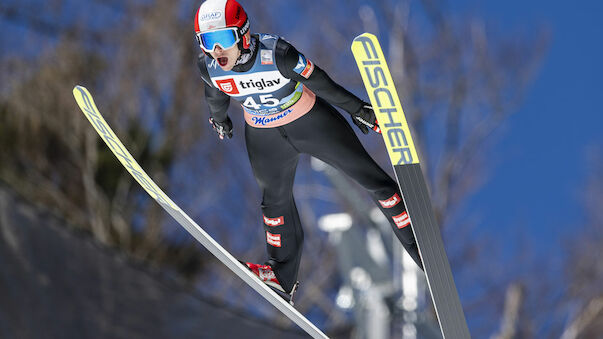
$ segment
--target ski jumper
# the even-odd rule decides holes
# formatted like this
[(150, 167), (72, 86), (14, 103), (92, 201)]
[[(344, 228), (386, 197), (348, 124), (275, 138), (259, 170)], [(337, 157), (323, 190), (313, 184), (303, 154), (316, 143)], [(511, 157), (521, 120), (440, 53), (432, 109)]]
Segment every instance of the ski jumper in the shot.
[(348, 122), (332, 105), (338, 106), (348, 112), (357, 112), (364, 102), (336, 83), (321, 69), (300, 53), (289, 43), (275, 35), (255, 33), (252, 37), (253, 54), (245, 64), (235, 66), (232, 71), (223, 71), (214, 60), (202, 53), (199, 57), (198, 64), (205, 85), (205, 96), (212, 118), (219, 122), (226, 121), (230, 98), (237, 100), (243, 108), (246, 123), (245, 136), (247, 150), (253, 173), (262, 192), (263, 222), (270, 264), (285, 291), (290, 291), (296, 281), (301, 255), (304, 235), (292, 191), (297, 163), (301, 153), (309, 154), (344, 172), (368, 191), (375, 202), (388, 219), (396, 235), (412, 258), (421, 266), (418, 250), (398, 187), (395, 181), (384, 172), (365, 150)]

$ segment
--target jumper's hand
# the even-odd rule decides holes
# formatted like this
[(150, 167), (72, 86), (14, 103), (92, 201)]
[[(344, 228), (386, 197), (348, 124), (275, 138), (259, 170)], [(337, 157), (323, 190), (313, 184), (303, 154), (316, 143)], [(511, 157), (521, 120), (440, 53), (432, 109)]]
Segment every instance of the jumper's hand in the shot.
[(356, 112), (351, 114), (353, 122), (357, 125), (364, 134), (368, 134), (369, 128), (378, 133), (381, 133), (381, 131), (376, 118), (375, 114), (371, 105), (366, 103)]
[(213, 128), (217, 133), (220, 139), (223, 140), (225, 136), (230, 139), (233, 135), (233, 127), (231, 119), (228, 116), (225, 121), (221, 122), (216, 121), (213, 117), (209, 117), (209, 121)]

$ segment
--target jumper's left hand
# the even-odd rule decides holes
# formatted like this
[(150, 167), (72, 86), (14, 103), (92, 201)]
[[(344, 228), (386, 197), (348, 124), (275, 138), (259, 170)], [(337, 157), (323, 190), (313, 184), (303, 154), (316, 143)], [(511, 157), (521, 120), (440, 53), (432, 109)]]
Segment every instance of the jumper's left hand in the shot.
[(371, 129), (377, 133), (381, 133), (381, 131), (376, 118), (375, 114), (371, 105), (365, 102), (357, 112), (351, 114), (354, 124), (358, 126), (361, 131), (365, 134), (368, 134), (368, 130)]

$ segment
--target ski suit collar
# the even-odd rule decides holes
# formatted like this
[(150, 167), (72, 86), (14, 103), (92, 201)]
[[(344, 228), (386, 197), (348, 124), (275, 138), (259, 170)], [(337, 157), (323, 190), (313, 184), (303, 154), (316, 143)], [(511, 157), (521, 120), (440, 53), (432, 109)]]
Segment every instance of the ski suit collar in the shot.
[(256, 34), (253, 34), (251, 37), (250, 49), (249, 47), (250, 53), (242, 53), (232, 70), (236, 72), (245, 72), (249, 70), (254, 64), (257, 53), (258, 47), (258, 43), (259, 41)]

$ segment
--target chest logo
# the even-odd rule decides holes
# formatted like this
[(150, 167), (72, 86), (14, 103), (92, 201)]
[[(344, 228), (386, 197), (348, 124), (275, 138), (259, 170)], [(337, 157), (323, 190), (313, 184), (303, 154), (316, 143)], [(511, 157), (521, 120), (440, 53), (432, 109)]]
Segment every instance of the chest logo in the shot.
[(236, 97), (268, 93), (274, 93), (290, 83), (291, 80), (282, 76), (278, 70), (261, 72), (254, 72), (253, 70), (246, 72), (233, 72), (231, 74), (220, 76), (212, 76), (212, 70), (210, 69), (210, 74), (213, 84), (222, 91), (227, 94)]
[(272, 65), (273, 63), (273, 59), (272, 50), (266, 50), (262, 49), (261, 52), (261, 64), (264, 65)]
[(216, 82), (219, 87), (219, 89), (223, 91), (224, 93), (234, 95), (239, 94), (239, 91), (233, 78), (228, 78), (230, 79), (216, 80)]
[(246, 81), (239, 81), (240, 86), (244, 89), (249, 89), (254, 88), (261, 91), (262, 90), (268, 87), (272, 87), (280, 85), (281, 81), (281, 79), (266, 80), (263, 78), (260, 79), (255, 81), (254, 80)]

